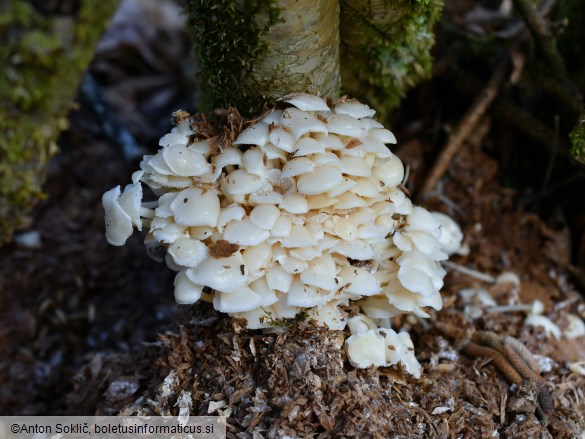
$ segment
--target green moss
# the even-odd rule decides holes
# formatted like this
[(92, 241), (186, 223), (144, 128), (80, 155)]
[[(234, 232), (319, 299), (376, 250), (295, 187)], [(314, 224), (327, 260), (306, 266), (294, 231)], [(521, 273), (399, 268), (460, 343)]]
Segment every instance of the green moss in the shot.
[(305, 321), (310, 316), (310, 311), (314, 308), (309, 308), (301, 310), (294, 318), (275, 318), (269, 310), (267, 310), (263, 307), (260, 308), (264, 311), (263, 322), (272, 327), (284, 329), (289, 329), (296, 324)]
[(398, 105), (408, 89), (416, 85), (431, 74), (432, 60), (430, 51), (434, 43), (433, 27), (440, 15), (443, 4), (443, 0), (387, 0), (373, 7), (370, 1), (355, 1), (341, 0), (341, 60), (342, 82), (344, 89), (351, 94), (373, 105), (384, 119), (388, 111)]
[(202, 97), (200, 103), (200, 110), (204, 111), (214, 108), (236, 106), (245, 114), (250, 114), (263, 107), (266, 103), (263, 95), (258, 93), (259, 89), (266, 90), (266, 84), (258, 85), (263, 79), (252, 75), (254, 64), (267, 56), (268, 44), (265, 37), (270, 27), (278, 21), (280, 11), (273, 0), (219, 0), (211, 2), (203, 0), (183, 0), (193, 34), (194, 46), (200, 65), (200, 77)]
[(30, 1), (10, 0), (0, 10), (0, 58), (4, 71), (0, 78), (0, 130), (4, 139), (0, 144), (0, 244), (7, 241), (15, 229), (27, 224), (27, 215), (36, 202), (44, 198), (41, 187), (44, 181), (47, 162), (57, 149), (55, 142), (60, 132), (67, 124), (66, 117), (81, 77), (93, 54), (93, 50), (108, 21), (118, 4), (117, 0), (94, 1), (88, 0), (79, 0), (76, 16), (49, 15), (38, 12)]
[(578, 122), (569, 135), (572, 144), (571, 149), (571, 154), (576, 160), (585, 165), (585, 111), (580, 116)]

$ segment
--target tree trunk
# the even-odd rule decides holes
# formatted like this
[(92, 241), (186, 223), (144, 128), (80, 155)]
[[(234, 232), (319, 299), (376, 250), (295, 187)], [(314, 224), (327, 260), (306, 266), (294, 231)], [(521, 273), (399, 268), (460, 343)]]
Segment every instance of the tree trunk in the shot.
[(385, 120), (389, 110), (398, 106), (406, 91), (430, 76), (432, 63), (430, 51), (434, 43), (433, 27), (440, 15), (444, 0), (417, 1), (407, 0), (341, 0), (341, 69), (344, 88), (353, 95), (375, 107), (381, 120)]
[(308, 91), (336, 99), (339, 93), (340, 82), (339, 63), (339, 5), (337, 0), (300, 0), (296, 1), (278, 0), (256, 2), (249, 0), (222, 0), (211, 2), (200, 0), (186, 0), (185, 5), (194, 35), (194, 42), (201, 68), (202, 110), (218, 107), (235, 106), (245, 114), (253, 114), (274, 103), (277, 98), (292, 92)]
[(60, 132), (67, 124), (66, 116), (71, 106), (79, 81), (93, 54), (94, 47), (118, 4), (118, 0), (93, 1), (89, 0), (75, 0), (60, 2), (10, 0), (0, 6), (0, 60), (3, 71), (0, 77), (0, 131), (2, 138), (0, 145), (0, 245), (9, 240), (14, 229), (26, 225), (28, 213), (34, 204), (43, 197), (41, 186), (44, 181), (47, 162), (57, 149), (55, 142)]

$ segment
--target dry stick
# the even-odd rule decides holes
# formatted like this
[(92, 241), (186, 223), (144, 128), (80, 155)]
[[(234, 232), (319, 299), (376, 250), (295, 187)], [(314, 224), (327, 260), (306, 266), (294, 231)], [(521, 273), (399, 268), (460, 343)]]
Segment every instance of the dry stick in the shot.
[(532, 0), (513, 0), (514, 5), (526, 23), (536, 43), (542, 51), (544, 57), (551, 70), (557, 74), (565, 76), (565, 67), (561, 56), (558, 50), (554, 36), (546, 22), (534, 4)]
[[(531, 139), (552, 151), (555, 137), (554, 132), (524, 109), (509, 99), (500, 95), (495, 98), (491, 106), (493, 115), (498, 118), (515, 127)], [(477, 78), (473, 77), (469, 72), (462, 72), (457, 67), (450, 69), (449, 74), (453, 82), (457, 83), (461, 91), (468, 95), (475, 96), (482, 85)], [(568, 155), (569, 145), (562, 139), (558, 139), (560, 147), (557, 153), (564, 156)]]
[(419, 192), (419, 198), (432, 191), (437, 182), (445, 172), (455, 154), (484, 115), (496, 96), (502, 85), (508, 69), (508, 64), (506, 61), (495, 71), (488, 83), (477, 98), (456, 129), (450, 137), (448, 143), (442, 151), (429, 173)]

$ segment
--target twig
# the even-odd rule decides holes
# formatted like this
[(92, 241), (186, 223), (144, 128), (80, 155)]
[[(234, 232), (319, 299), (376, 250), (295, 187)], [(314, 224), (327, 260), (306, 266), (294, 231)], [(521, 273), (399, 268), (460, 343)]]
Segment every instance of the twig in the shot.
[[(494, 34), (500, 38), (506, 39), (510, 39), (517, 36), (525, 27), (525, 23), (515, 21), (512, 25), (506, 28), (499, 31), (495, 31)], [(542, 16), (547, 16), (551, 11), (557, 4), (560, 0), (544, 0), (538, 9)]]
[(442, 264), (444, 266), (479, 280), (489, 283), (496, 283), (496, 279), (492, 276), (478, 271), (455, 263), (451, 261), (443, 261)]
[(545, 62), (549, 68), (552, 74), (556, 76), (569, 91), (581, 99), (579, 91), (568, 77), (563, 59), (558, 49), (555, 36), (551, 31), (549, 26), (535, 5), (532, 0), (513, 0), (514, 5), (526, 23), (538, 47), (542, 53)]
[(515, 7), (526, 23), (536, 43), (540, 49), (550, 69), (557, 74), (565, 76), (565, 68), (563, 60), (557, 48), (556, 41), (545, 20), (534, 4), (531, 0), (513, 0)]
[[(492, 114), (499, 119), (513, 126), (530, 138), (550, 150), (551, 150), (555, 140), (554, 132), (524, 109), (509, 99), (500, 95), (494, 101), (492, 105)], [(475, 96), (482, 86), (478, 79), (474, 77), (471, 73), (462, 71), (457, 67), (454, 60), (448, 72), (449, 77), (452, 82), (457, 83), (460, 90), (471, 96)], [(564, 157), (568, 155), (569, 147), (568, 143), (559, 137), (559, 147), (558, 154)]]
[(501, 66), (497, 68), (487, 85), (484, 88), (449, 139), (448, 143), (441, 152), (421, 188), (419, 194), (419, 198), (432, 191), (437, 182), (445, 172), (449, 166), (455, 154), (476, 126), (487, 110), (499, 91), (504, 81), (508, 68), (508, 62), (504, 62)]

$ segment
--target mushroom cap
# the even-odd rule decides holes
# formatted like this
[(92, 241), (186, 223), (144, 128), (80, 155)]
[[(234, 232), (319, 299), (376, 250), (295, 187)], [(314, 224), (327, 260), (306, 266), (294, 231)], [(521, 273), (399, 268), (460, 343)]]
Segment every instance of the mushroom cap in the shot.
[(324, 305), (333, 297), (334, 293), (322, 289), (314, 286), (304, 284), (298, 279), (294, 279), (292, 284), (287, 294), (287, 298), (286, 302), (288, 306), (294, 306), (306, 308), (316, 307), (320, 307)]
[(237, 138), (232, 142), (236, 145), (243, 144), (256, 145), (261, 146), (265, 145), (268, 139), (268, 124), (262, 122), (258, 122), (242, 131)]
[(191, 268), (186, 271), (188, 278), (194, 283), (207, 286), (217, 291), (228, 293), (234, 292), (245, 284), (248, 276), (248, 271), (241, 253), (237, 252), (233, 255), (225, 258), (216, 258), (211, 256), (205, 259), (194, 268)]
[(299, 176), (297, 182), (297, 189), (300, 194), (311, 195), (321, 194), (330, 190), (342, 182), (343, 178), (341, 170), (330, 166), (323, 166), (317, 168), (312, 171)]
[(305, 111), (329, 111), (330, 109), (326, 102), (320, 97), (307, 93), (294, 93), (281, 98), (282, 101), (289, 103), (293, 105), (299, 109)]
[(311, 114), (296, 108), (289, 108), (283, 111), (280, 121), (280, 125), (291, 132), (297, 140), (298, 139), (309, 132), (314, 133), (319, 132), (326, 133), (328, 132), (327, 127), (324, 122), (323, 122)]
[(120, 186), (117, 186), (103, 194), (102, 199), (102, 203), (105, 213), (106, 239), (111, 245), (118, 246), (124, 245), (127, 239), (131, 236), (133, 231), (132, 224), (132, 218), (122, 207), (119, 202), (121, 191)]
[(209, 252), (207, 246), (198, 240), (189, 238), (178, 238), (172, 243), (168, 249), (168, 253), (177, 265), (185, 267), (194, 267), (208, 257)]
[(347, 314), (338, 307), (338, 301), (331, 301), (318, 309), (311, 309), (309, 312), (309, 317), (322, 326), (326, 326), (331, 330), (343, 330), (347, 324)]
[(186, 177), (202, 175), (210, 171), (210, 165), (202, 154), (189, 148), (185, 145), (175, 144), (167, 147), (162, 150), (162, 156), (167, 167), (176, 175)]
[(336, 114), (343, 114), (351, 116), (352, 118), (359, 119), (369, 117), (371, 117), (377, 112), (368, 106), (359, 102), (355, 99), (350, 99), (345, 101), (340, 102), (335, 105), (334, 110)]
[(269, 231), (256, 225), (248, 218), (244, 218), (243, 220), (230, 222), (226, 227), (223, 234), (224, 239), (232, 243), (247, 246), (254, 246), (262, 244), (270, 235)]
[(440, 212), (432, 212), (433, 217), (439, 224), (441, 232), (439, 242), (442, 251), (449, 255), (459, 253), (462, 249), (463, 234), (458, 224), (450, 217)]
[(402, 285), (408, 290), (422, 295), (426, 297), (430, 296), (439, 291), (443, 284), (444, 271), (437, 262), (432, 260), (431, 258), (420, 252), (416, 251), (410, 251), (403, 254), (397, 261), (400, 266), (398, 273), (398, 278)]
[(371, 329), (364, 332), (350, 336), (346, 341), (346, 347), (349, 361), (354, 367), (365, 368), (372, 366), (378, 367), (386, 365), (385, 351), (386, 350), (384, 337), (377, 333), (376, 329)]
[(142, 222), (140, 218), (142, 203), (142, 199), (143, 193), (141, 183), (127, 185), (118, 200), (119, 203), (123, 210), (130, 216), (133, 226), (136, 226), (138, 230), (142, 230)]
[[(343, 98), (331, 106), (323, 98), (306, 93), (298, 93), (281, 98), (283, 110), (273, 110), (247, 123), (245, 129), (221, 139), (197, 139), (205, 135), (190, 118), (160, 139), (161, 150), (144, 158), (122, 194), (119, 186), (103, 195), (107, 240), (121, 246), (135, 228), (149, 223), (148, 242), (167, 252), (164, 258), (169, 268), (178, 271), (175, 281), (175, 296), (178, 303), (193, 303), (199, 299), (204, 288), (214, 290), (213, 302), (216, 310), (247, 319), (249, 328), (267, 328), (279, 318), (293, 318), (299, 311), (309, 309), (312, 319), (332, 329), (342, 330), (347, 323), (344, 307), (354, 300), (363, 312), (361, 320), (351, 320), (352, 337), (347, 342), (350, 361), (358, 367), (401, 363), (412, 374), (420, 373), (420, 367), (400, 334), (376, 326), (389, 325), (389, 318), (404, 312), (427, 318), (426, 307), (442, 308), (440, 290), (445, 272), (438, 263), (461, 242), (455, 224), (413, 205), (401, 186), (405, 167), (386, 145), (397, 141), (392, 133), (372, 118), (376, 111), (356, 100)], [(142, 203), (142, 182), (159, 198), (156, 202)], [(388, 351), (390, 341), (396, 350)]]
[(339, 281), (336, 277), (337, 271), (335, 262), (330, 255), (322, 255), (324, 256), (317, 257), (311, 260), (308, 264), (308, 268), (300, 274), (300, 278), (303, 284), (317, 287), (329, 291), (334, 291), (338, 288)]
[(268, 137), (268, 141), (273, 145), (278, 148), (288, 153), (292, 152), (296, 144), (296, 140), (292, 133), (282, 127), (279, 126), (272, 129), (271, 130)]
[(244, 284), (234, 291), (229, 293), (220, 291), (217, 291), (214, 296), (213, 302), (214, 308), (218, 311), (228, 313), (234, 313), (250, 311), (259, 307), (262, 303), (262, 297), (251, 289), (249, 286)]
[(188, 226), (206, 226), (215, 227), (216, 225), (220, 210), (220, 202), (216, 193), (211, 190), (205, 191), (196, 187), (194, 188), (187, 188), (180, 192), (170, 204), (170, 210), (174, 217), (176, 223)]
[(196, 302), (200, 299), (202, 291), (204, 286), (193, 283), (188, 277), (185, 270), (180, 270), (177, 274), (174, 281), (175, 290), (174, 291), (175, 301), (179, 304), (192, 304)]
[(342, 268), (339, 274), (341, 281), (341, 285), (344, 285), (344, 291), (354, 294), (365, 296), (369, 296), (377, 294), (381, 292), (381, 287), (380, 283), (375, 276), (363, 268), (348, 265)]

